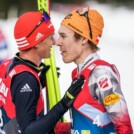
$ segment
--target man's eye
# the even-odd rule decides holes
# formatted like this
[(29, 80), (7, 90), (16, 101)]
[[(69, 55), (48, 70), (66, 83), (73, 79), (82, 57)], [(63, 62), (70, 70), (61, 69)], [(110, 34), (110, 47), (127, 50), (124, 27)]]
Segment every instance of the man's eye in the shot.
[(65, 35), (61, 35), (62, 39), (63, 38), (67, 37)]

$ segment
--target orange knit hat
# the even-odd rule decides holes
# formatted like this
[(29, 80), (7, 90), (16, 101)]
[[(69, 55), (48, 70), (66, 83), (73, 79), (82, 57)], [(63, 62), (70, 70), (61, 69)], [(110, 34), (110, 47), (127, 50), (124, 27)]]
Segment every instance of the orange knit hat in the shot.
[(94, 10), (87, 8), (83, 8), (81, 9), (72, 11), (69, 15), (64, 18), (61, 24), (62, 24), (70, 29), (75, 32), (84, 37), (88, 39), (96, 45), (97, 45), (102, 34), (103, 29), (104, 25), (103, 19), (101, 15), (95, 10)]
[(18, 49), (21, 50), (25, 50), (30, 48), (36, 45), (41, 41), (50, 35), (54, 33), (54, 28), (50, 20), (50, 18), (46, 12), (45, 11), (43, 15), (41, 12), (37, 12), (33, 11), (35, 12), (29, 12), (25, 13), (19, 17), (15, 25), (14, 30), (14, 36), (17, 43)]

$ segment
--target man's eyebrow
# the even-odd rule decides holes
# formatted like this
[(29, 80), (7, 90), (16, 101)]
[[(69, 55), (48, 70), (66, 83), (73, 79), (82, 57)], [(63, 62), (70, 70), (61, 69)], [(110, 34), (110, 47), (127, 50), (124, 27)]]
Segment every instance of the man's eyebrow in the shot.
[(57, 32), (61, 35), (66, 35), (66, 34), (62, 32)]

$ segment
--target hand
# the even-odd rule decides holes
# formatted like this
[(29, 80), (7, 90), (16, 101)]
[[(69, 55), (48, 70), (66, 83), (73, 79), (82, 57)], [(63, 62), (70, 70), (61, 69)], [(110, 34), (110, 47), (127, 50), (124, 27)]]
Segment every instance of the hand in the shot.
[[(49, 70), (50, 66), (49, 65), (45, 65), (43, 62), (41, 66), (43, 66), (43, 69), (41, 70), (39, 75), (42, 87), (45, 87), (46, 79), (46, 72)], [(58, 67), (56, 67), (57, 73), (58, 79), (60, 75), (60, 68)]]
[(82, 88), (81, 88), (84, 83), (84, 76), (81, 75), (79, 78), (74, 80), (71, 84), (71, 85), (66, 92), (64, 96), (61, 100), (61, 104), (62, 103), (64, 107), (70, 108), (72, 105), (75, 99), (80, 92)]
[(71, 122), (58, 122), (55, 127), (55, 133), (58, 134), (71, 134)]

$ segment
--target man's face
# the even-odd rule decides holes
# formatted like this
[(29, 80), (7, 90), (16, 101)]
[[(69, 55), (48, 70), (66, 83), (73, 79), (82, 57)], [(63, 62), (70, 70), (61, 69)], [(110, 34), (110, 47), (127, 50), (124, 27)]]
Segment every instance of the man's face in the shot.
[(38, 56), (41, 58), (39, 59), (48, 58), (51, 56), (50, 51), (52, 47), (53, 44), (54, 46), (55, 42), (55, 41), (53, 37), (53, 34), (52, 34), (46, 38), (38, 44), (37, 49)]
[(78, 63), (79, 60), (81, 56), (82, 52), (82, 42), (80, 38), (80, 40), (76, 40), (74, 37), (74, 32), (63, 25), (61, 25), (61, 26), (58, 32), (59, 32), (59, 36), (57, 42), (56, 42), (57, 44), (60, 48), (61, 53), (63, 61), (66, 63), (68, 63), (73, 62)]

